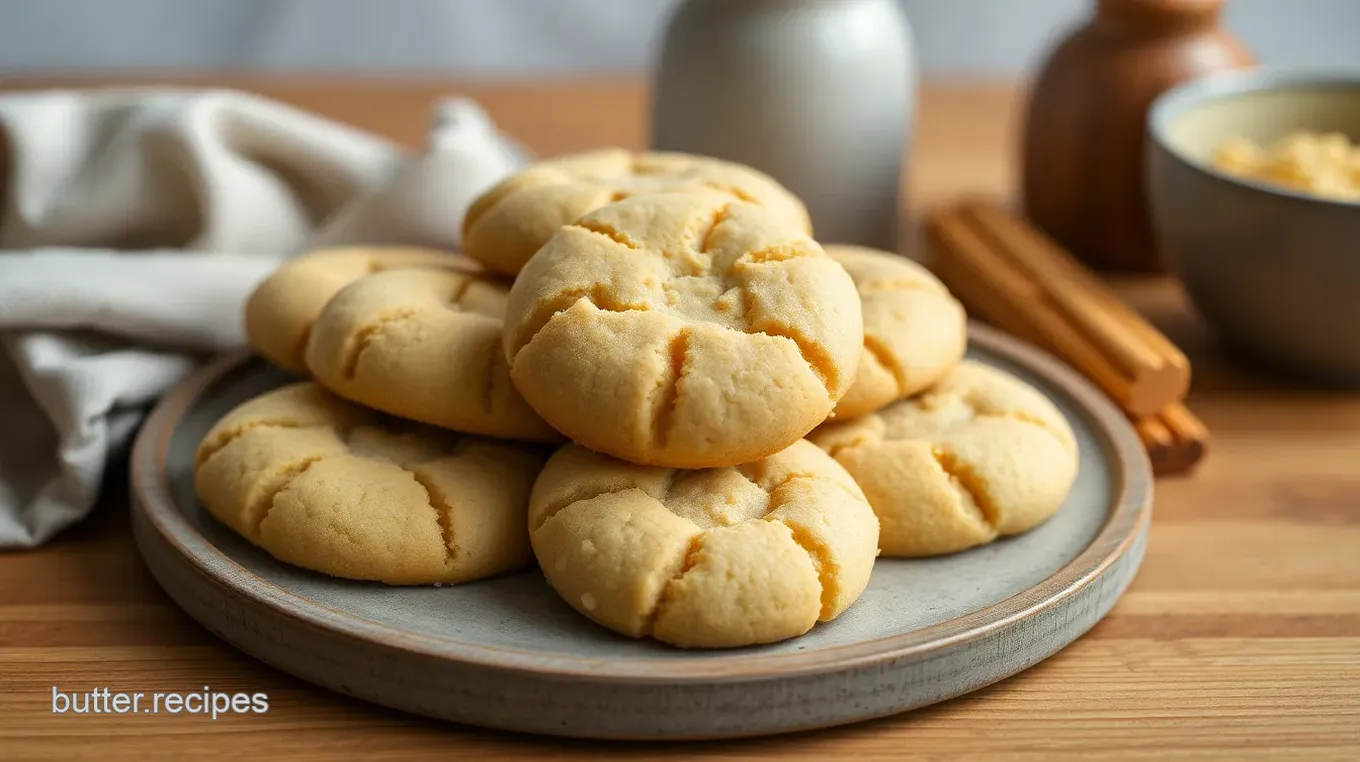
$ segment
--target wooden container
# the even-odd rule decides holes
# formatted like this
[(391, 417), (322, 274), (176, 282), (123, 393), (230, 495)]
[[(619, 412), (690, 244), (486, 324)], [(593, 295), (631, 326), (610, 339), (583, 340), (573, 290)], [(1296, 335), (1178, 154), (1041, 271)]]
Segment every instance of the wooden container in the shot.
[(1217, 71), (1252, 66), (1252, 55), (1218, 24), (1223, 0), (1098, 0), (1094, 17), (1058, 44), (1044, 63), (1030, 94), (1023, 129), (1021, 178), (1024, 215), (1095, 270), (1161, 273), (1164, 269), (1155, 244), (1145, 198), (1143, 174), (1146, 114), (1153, 100), (1170, 86)]

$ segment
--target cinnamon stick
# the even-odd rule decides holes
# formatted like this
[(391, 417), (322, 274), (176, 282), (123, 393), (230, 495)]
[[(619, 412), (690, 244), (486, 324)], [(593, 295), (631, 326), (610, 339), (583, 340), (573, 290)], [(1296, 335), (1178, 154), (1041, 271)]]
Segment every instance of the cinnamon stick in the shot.
[(1181, 402), (1189, 386), (1190, 365), (1185, 355), (1144, 319), (1113, 295), (1094, 275), (1044, 235), (991, 203), (967, 202), (934, 217), (925, 228), (936, 254), (931, 266), (972, 315), (1061, 356), (1105, 391), (1130, 417), (1149, 454), (1155, 473), (1162, 475), (1187, 471), (1204, 456), (1209, 431)]
[[(1006, 330), (1024, 333), (1026, 338), (1044, 337), (1042, 342), (1090, 378), (1115, 400), (1122, 403), (1130, 397), (1128, 380), (1095, 343), (1069, 323), (1046, 299), (1042, 290), (1008, 262), (959, 215), (942, 215), (934, 221), (931, 232), (940, 252), (949, 252), (949, 256), (936, 256), (935, 267), (937, 274), (950, 289), (963, 293), (974, 291), (981, 297), (964, 306)], [(999, 319), (990, 318), (990, 313), (996, 313)]]
[(1135, 420), (1135, 427), (1147, 450), (1155, 475), (1162, 476), (1188, 472), (1204, 456), (1209, 437), (1208, 429), (1183, 404), (1174, 404), (1157, 416)]
[(1190, 384), (1190, 367), (1186, 357), (1140, 316), (1121, 303), (1099, 281), (1045, 235), (992, 204), (974, 201), (961, 204), (960, 212), (998, 254), (1042, 291), (1048, 302), (1064, 313), (1068, 322), (1089, 339), (1126, 380), (1116, 397), (1132, 415), (1151, 415), (1184, 398)]

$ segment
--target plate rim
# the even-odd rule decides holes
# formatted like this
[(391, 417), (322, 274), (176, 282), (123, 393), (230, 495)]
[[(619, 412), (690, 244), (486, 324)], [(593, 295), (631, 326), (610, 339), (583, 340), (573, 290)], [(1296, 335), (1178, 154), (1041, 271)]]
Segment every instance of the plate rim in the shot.
[(964, 645), (1064, 603), (1100, 577), (1129, 551), (1150, 520), (1153, 492), (1151, 464), (1130, 423), (1108, 398), (1077, 372), (1044, 351), (970, 319), (968, 327), (968, 344), (1006, 359), (1062, 390), (1091, 421), (1108, 459), (1112, 459), (1113, 507), (1097, 535), (1074, 559), (1037, 584), (968, 614), (904, 633), (810, 651), (755, 655), (718, 661), (692, 657), (622, 660), (542, 654), (534, 651), (472, 644), (450, 637), (413, 632), (340, 611), (279, 587), (236, 562), (197, 531), (173, 496), (167, 464), (171, 441), (185, 415), (214, 383), (242, 365), (259, 359), (247, 349), (226, 355), (201, 368), (162, 397), (139, 430), (130, 458), (132, 503), (165, 542), (202, 573), (278, 615), (380, 647), (527, 676), (588, 680), (609, 684), (732, 683), (825, 674), (925, 656)]

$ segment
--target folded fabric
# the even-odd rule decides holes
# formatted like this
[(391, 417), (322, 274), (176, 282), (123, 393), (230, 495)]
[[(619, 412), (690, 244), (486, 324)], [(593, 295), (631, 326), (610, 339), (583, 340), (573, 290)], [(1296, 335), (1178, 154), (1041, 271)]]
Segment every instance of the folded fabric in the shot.
[(478, 194), (524, 164), (525, 156), (470, 100), (451, 99), (435, 105), (426, 150), (411, 156), (389, 141), (257, 96), (234, 91), (122, 90), (31, 92), (0, 97), (0, 548), (33, 548), (89, 513), (96, 501), (106, 466), (115, 450), (125, 446), (148, 405), (210, 355), (242, 346), (241, 309), (246, 296), (283, 258), (313, 247), (354, 243), (384, 243), (456, 248), (464, 210)]

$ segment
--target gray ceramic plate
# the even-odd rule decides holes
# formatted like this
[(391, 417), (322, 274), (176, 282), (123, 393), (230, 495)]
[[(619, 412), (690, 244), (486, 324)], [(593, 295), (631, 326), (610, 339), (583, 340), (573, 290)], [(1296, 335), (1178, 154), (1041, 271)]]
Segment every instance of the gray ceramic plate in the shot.
[(900, 712), (960, 695), (1021, 671), (1058, 651), (1103, 618), (1132, 579), (1142, 556), (1150, 510), (1151, 470), (1131, 426), (1092, 386), (1048, 357), (983, 327), (972, 326), (970, 356), (1018, 374), (1048, 394), (1068, 416), (1080, 442), (1080, 475), (1068, 501), (1050, 521), (1024, 535), (950, 557), (928, 560), (879, 560), (866, 593), (846, 613), (803, 637), (772, 646), (715, 652), (688, 652), (614, 635), (582, 618), (556, 597), (536, 569), (464, 586), (399, 588), (337, 580), (279, 563), (211, 519), (194, 499), (191, 459), (199, 439), (222, 414), (244, 400), (290, 379), (247, 357), (227, 358), (198, 374), (162, 400), (139, 435), (133, 458), (134, 530), (151, 572), (178, 604), (210, 630), (251, 655), (326, 688), (414, 713), (509, 730), (598, 738), (683, 739), (755, 735), (829, 726)]

